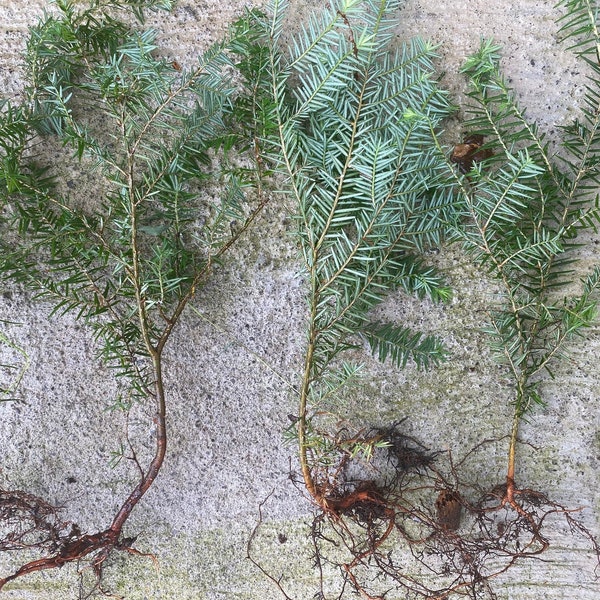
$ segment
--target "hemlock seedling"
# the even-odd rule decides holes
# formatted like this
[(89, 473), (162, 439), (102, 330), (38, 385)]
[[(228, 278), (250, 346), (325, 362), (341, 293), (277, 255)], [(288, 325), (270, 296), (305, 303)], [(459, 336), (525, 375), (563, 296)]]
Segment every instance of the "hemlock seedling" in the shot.
[(432, 65), (434, 47), (418, 40), (396, 51), (388, 49), (397, 3), (385, 0), (369, 2), (339, 2), (315, 17), (292, 42), (288, 57), (277, 48), (285, 16), (284, 3), (274, 2), (269, 28), (273, 87), (279, 131), (280, 170), (287, 176), (289, 191), (296, 203), (298, 232), (307, 290), (308, 334), (300, 393), (297, 430), (303, 479), (312, 497), (323, 509), (328, 509), (328, 475), (319, 472), (319, 449), (307, 444), (307, 430), (323, 402), (356, 375), (356, 367), (337, 360), (347, 350), (356, 347), (362, 335), (374, 353), (401, 366), (410, 360), (425, 368), (444, 360), (445, 351), (439, 339), (414, 332), (404, 326), (371, 322), (370, 313), (391, 291), (399, 289), (438, 301), (448, 300), (451, 292), (437, 273), (424, 264), (419, 252), (429, 246), (439, 244), (452, 207), (449, 190), (442, 186), (439, 174), (443, 166), (430, 134), (451, 111), (446, 94), (437, 87)]
[[(229, 73), (234, 65), (224, 42), (211, 47), (190, 70), (157, 57), (154, 31), (139, 30), (114, 16), (119, 8), (141, 19), (146, 8), (170, 8), (170, 1), (94, 0), (88, 9), (78, 9), (72, 1), (59, 0), (56, 14), (49, 14), (31, 30), (27, 48), (27, 85), (22, 103), (4, 102), (0, 116), (0, 178), (3, 207), (1, 274), (5, 281), (22, 283), (52, 305), (54, 314), (71, 313), (90, 327), (102, 356), (122, 385), (113, 407), (127, 411), (142, 403), (152, 415), (155, 446), (152, 458), (144, 465), (129, 434), (111, 460), (115, 463), (124, 458), (134, 463), (139, 477), (106, 528), (91, 534), (56, 517), (56, 510), (40, 499), (20, 491), (1, 491), (3, 511), (0, 516), (8, 529), (0, 545), (5, 551), (36, 547), (43, 554), (0, 579), (0, 587), (26, 574), (88, 560), (96, 577), (93, 590), (103, 591), (101, 577), (106, 558), (115, 550), (140, 554), (122, 531), (130, 515), (157, 478), (167, 452), (167, 396), (163, 376), (163, 354), (172, 333), (197, 288), (205, 283), (213, 268), (252, 223), (268, 201), (260, 182), (267, 168), (259, 147), (269, 120), (260, 107), (269, 101), (258, 96), (260, 58), (253, 55), (251, 38), (230, 39), (233, 53), (246, 48), (247, 60), (238, 66), (236, 82)], [(52, 164), (45, 149), (52, 145), (69, 147), (85, 169), (95, 169), (99, 182), (93, 198), (61, 193), (58, 185), (66, 164)], [(246, 162), (244, 168), (228, 162), (228, 153), (233, 150)], [(258, 192), (247, 194), (244, 189), (251, 186)], [(214, 189), (223, 191), (215, 200)]]

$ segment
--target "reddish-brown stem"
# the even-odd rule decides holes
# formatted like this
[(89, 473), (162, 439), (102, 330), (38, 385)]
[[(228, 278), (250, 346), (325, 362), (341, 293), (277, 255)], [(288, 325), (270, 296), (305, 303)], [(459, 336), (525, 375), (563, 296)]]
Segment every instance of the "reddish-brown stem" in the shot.
[(514, 505), (515, 477), (516, 446), (517, 442), (520, 420), (520, 415), (517, 407), (514, 414), (509, 446), (506, 482), (506, 500), (512, 505)]
[(142, 477), (137, 485), (123, 504), (114, 519), (110, 528), (118, 537), (125, 522), (135, 506), (154, 482), (162, 466), (166, 452), (167, 442), (166, 419), (166, 406), (162, 374), (161, 354), (155, 353), (152, 357), (154, 372), (156, 378), (155, 387), (157, 410), (154, 420), (156, 428), (156, 447), (155, 454), (146, 472)]

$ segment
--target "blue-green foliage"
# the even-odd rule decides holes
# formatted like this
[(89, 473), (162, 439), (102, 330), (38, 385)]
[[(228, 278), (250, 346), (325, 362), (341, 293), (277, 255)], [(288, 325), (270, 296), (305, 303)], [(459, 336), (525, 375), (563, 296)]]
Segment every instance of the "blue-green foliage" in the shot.
[[(283, 41), (285, 2), (274, 2), (271, 7), (272, 20), (264, 22), (265, 37), (273, 46), (271, 61), (273, 94), (279, 123), (280, 146), (274, 159), (285, 176), (297, 208), (298, 232), (307, 281), (309, 310), (310, 380), (315, 381), (324, 373), (335, 356), (358, 343), (355, 334), (364, 332), (374, 352), (402, 366), (411, 359), (424, 368), (444, 358), (440, 342), (423, 343), (420, 335), (388, 325), (370, 325), (370, 312), (393, 290), (398, 288), (437, 300), (449, 298), (449, 290), (438, 276), (418, 258), (424, 248), (439, 244), (453, 208), (450, 190), (443, 184), (444, 158), (433, 138), (442, 121), (452, 110), (446, 95), (438, 86), (433, 65), (435, 47), (419, 39), (400, 47), (392, 41), (398, 2), (386, 0), (359, 1), (341, 0), (314, 14), (291, 41)], [(289, 42), (289, 53), (280, 47)]]
[(468, 174), (461, 176), (456, 168), (457, 193), (462, 205), (461, 216), (455, 232), (466, 248), (500, 283), (505, 297), (491, 309), (486, 330), (501, 361), (509, 366), (516, 388), (516, 413), (519, 417), (541, 398), (537, 388), (540, 370), (550, 371), (553, 360), (564, 355), (568, 341), (590, 326), (596, 318), (596, 293), (599, 283), (597, 270), (582, 283), (580, 295), (565, 294), (562, 288), (573, 283), (574, 250), (578, 247), (577, 235), (588, 228), (596, 229), (600, 219), (597, 188), (600, 181), (600, 65), (596, 51), (598, 42), (595, 15), (588, 11), (589, 2), (562, 2), (569, 9), (562, 31), (566, 39), (575, 36), (574, 46), (592, 69), (581, 117), (563, 129), (562, 147), (556, 155), (534, 123), (528, 121), (502, 76), (499, 65), (499, 48), (489, 41), (483, 42), (478, 52), (465, 63), (463, 71), (469, 78), (471, 103), (464, 127), (467, 133), (483, 136), (484, 144), (480, 150), (487, 159), (475, 164)]
[[(266, 124), (247, 113), (232, 126), (237, 105), (261, 102), (244, 75), (234, 82), (231, 75), (233, 64), (224, 42), (211, 47), (190, 70), (156, 56), (156, 32), (137, 28), (117, 18), (115, 9), (134, 10), (141, 20), (144, 9), (169, 8), (168, 0), (98, 0), (85, 10), (68, 1), (57, 2), (59, 11), (47, 16), (31, 30), (27, 51), (28, 79), (25, 101), (17, 106), (5, 102), (0, 118), (1, 187), (8, 230), (0, 266), (3, 275), (29, 284), (59, 312), (73, 311), (94, 326), (106, 359), (122, 374), (129, 375), (142, 396), (147, 386), (140, 366), (147, 355), (161, 350), (188, 299), (235, 237), (230, 223), (234, 221), (242, 231), (256, 213), (246, 200), (244, 188), (255, 180), (260, 170), (249, 166), (256, 161), (255, 149), (247, 143), (265, 131)], [(98, 188), (83, 199), (76, 183), (74, 192), (59, 192), (55, 176), (65, 165), (51, 164), (52, 158), (41, 150), (53, 144), (66, 146), (85, 168), (98, 171)], [(235, 146), (246, 159), (247, 169), (230, 166), (226, 153)], [(213, 157), (225, 151), (220, 162)]]

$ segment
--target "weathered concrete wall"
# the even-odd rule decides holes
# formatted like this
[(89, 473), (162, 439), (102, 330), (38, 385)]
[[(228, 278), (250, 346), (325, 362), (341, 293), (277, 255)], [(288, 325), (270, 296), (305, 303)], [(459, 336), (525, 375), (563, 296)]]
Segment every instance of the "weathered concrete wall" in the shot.
[[(165, 359), (169, 399), (170, 448), (161, 476), (131, 517), (127, 531), (139, 533), (138, 548), (156, 554), (160, 568), (155, 569), (150, 560), (119, 557), (108, 571), (107, 586), (131, 600), (232, 599), (261, 600), (278, 597), (276, 589), (245, 559), (247, 539), (256, 521), (259, 504), (273, 491), (265, 508), (265, 525), (256, 541), (256, 552), (274, 574), (283, 573), (288, 593), (299, 600), (311, 599), (317, 590), (307, 537), (311, 506), (287, 478), (296, 464), (293, 448), (282, 444), (282, 432), (295, 408), (287, 389), (262, 360), (287, 380), (297, 381), (302, 358), (304, 303), (286, 205), (276, 203), (196, 298), (194, 305), (215, 327), (189, 312), (175, 335)], [(91, 529), (104, 528), (125, 495), (136, 472), (127, 465), (109, 468), (110, 451), (116, 450), (123, 435), (123, 416), (105, 411), (115, 392), (110, 372), (94, 359), (89, 333), (68, 318), (48, 318), (48, 309), (15, 290), (7, 290), (0, 300), (0, 318), (18, 322), (3, 329), (28, 350), (32, 363), (19, 391), (22, 402), (0, 405), (0, 487), (24, 489), (65, 507), (65, 517)], [(493, 289), (459, 252), (443, 250), (434, 260), (444, 267), (457, 291), (451, 305), (440, 308), (395, 297), (382, 310), (393, 318), (411, 320), (444, 336), (453, 353), (450, 362), (426, 376), (409, 369), (402, 372), (367, 359), (368, 374), (347, 411), (357, 422), (379, 424), (408, 416), (408, 431), (438, 448), (449, 448), (458, 457), (481, 439), (508, 434), (508, 378), (493, 362), (478, 330)], [(528, 111), (550, 135), (573, 114), (583, 86), (579, 64), (556, 43), (553, 3), (537, 0), (507, 1), (408, 0), (398, 16), (399, 40), (418, 33), (439, 42), (446, 83), (461, 99), (462, 82), (457, 73), (463, 58), (478, 47), (480, 36), (492, 36), (504, 45), (505, 72)], [(575, 347), (572, 358), (542, 390), (548, 403), (523, 428), (523, 436), (540, 450), (523, 449), (518, 478), (566, 505), (587, 507), (582, 517), (591, 530), (599, 534), (600, 417), (598, 412), (600, 339), (597, 330)], [(560, 529), (547, 562), (529, 561), (498, 582), (499, 597), (522, 600), (545, 598), (590, 600), (600, 597), (600, 586), (593, 579), (594, 560), (589, 549)], [(152, 17), (151, 23), (160, 30), (165, 54), (184, 65), (192, 63), (197, 53), (223, 34), (229, 21), (248, 3), (182, 0), (173, 15)], [(6, 95), (18, 94), (21, 84), (20, 54), (29, 26), (46, 6), (43, 0), (0, 0), (0, 85)], [(1, 592), (6, 598), (24, 600), (75, 598), (78, 590), (75, 566), (18, 580)], [(501, 443), (470, 465), (472, 477), (500, 481), (505, 459)], [(142, 413), (132, 416), (131, 428), (137, 439), (151, 444), (150, 420)], [(292, 2), (292, 20), (302, 19), (322, 2)], [(600, 261), (596, 237), (585, 257), (585, 263)], [(12, 558), (0, 555), (0, 572), (9, 572)]]

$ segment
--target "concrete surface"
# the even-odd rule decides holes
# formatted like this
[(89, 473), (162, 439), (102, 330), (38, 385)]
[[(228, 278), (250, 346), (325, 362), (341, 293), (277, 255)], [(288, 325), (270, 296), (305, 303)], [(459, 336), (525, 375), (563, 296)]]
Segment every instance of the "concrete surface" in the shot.
[[(138, 547), (158, 556), (158, 569), (147, 559), (117, 557), (107, 575), (106, 585), (129, 600), (241, 599), (262, 600), (279, 597), (275, 588), (245, 559), (247, 538), (256, 522), (259, 504), (273, 491), (264, 509), (266, 522), (256, 541), (256, 553), (274, 574), (283, 573), (288, 593), (297, 600), (309, 600), (317, 590), (307, 537), (312, 507), (288, 481), (290, 466), (295, 467), (294, 449), (283, 444), (282, 431), (296, 407), (285, 387), (263, 360), (288, 381), (297, 381), (302, 357), (304, 305), (295, 249), (285, 209), (273, 204), (258, 226), (195, 299), (194, 305), (217, 329), (189, 311), (173, 338), (165, 361), (169, 404), (170, 448), (163, 472), (128, 523), (127, 532), (139, 534)], [(24, 489), (65, 507), (65, 517), (91, 530), (106, 526), (125, 495), (134, 472), (125, 464), (113, 470), (107, 465), (123, 434), (122, 416), (106, 411), (115, 389), (109, 372), (93, 358), (93, 344), (88, 333), (70, 318), (48, 318), (48, 309), (15, 290), (7, 290), (0, 300), (0, 318), (20, 322), (3, 329), (30, 352), (31, 366), (18, 392), (23, 402), (0, 405), (0, 487)], [(451, 305), (440, 309), (396, 296), (382, 309), (389, 317), (415, 322), (445, 337), (452, 351), (451, 361), (429, 376), (382, 366), (368, 359), (365, 381), (345, 408), (356, 422), (381, 424), (408, 416), (408, 431), (438, 448), (450, 448), (458, 457), (480, 439), (507, 433), (508, 379), (493, 362), (478, 329), (491, 288), (458, 252), (445, 250), (431, 259), (446, 269), (457, 292)], [(504, 46), (504, 70), (528, 111), (550, 135), (573, 114), (584, 83), (578, 63), (556, 43), (553, 1), (465, 0), (407, 0), (397, 18), (399, 40), (418, 33), (439, 42), (446, 83), (461, 100), (462, 82), (456, 71), (466, 55), (477, 48), (481, 36), (492, 36)], [(542, 390), (548, 402), (523, 428), (522, 435), (540, 450), (523, 449), (518, 478), (566, 505), (586, 507), (581, 517), (592, 531), (600, 534), (600, 418), (598, 409), (600, 336), (596, 329), (574, 349), (572, 358)], [(567, 599), (593, 600), (600, 597), (600, 586), (594, 578), (594, 558), (587, 547), (557, 526), (554, 545), (543, 561), (528, 561), (497, 582), (499, 598), (512, 600)], [(164, 53), (184, 65), (192, 63), (196, 54), (224, 33), (228, 22), (247, 4), (239, 0), (181, 0), (173, 15), (152, 17), (151, 24), (160, 29)], [(44, 0), (0, 0), (0, 88), (5, 96), (19, 94), (22, 73), (20, 55), (29, 26), (43, 13)], [(76, 567), (20, 578), (1, 593), (8, 600), (53, 600), (77, 598)], [(487, 451), (468, 468), (475, 479), (499, 480), (504, 466), (504, 447)], [(133, 414), (131, 426), (140, 440), (151, 439), (147, 414)], [(302, 18), (321, 4), (316, 0), (291, 1), (294, 21)], [(597, 235), (584, 257), (584, 266), (600, 260)], [(0, 572), (8, 573), (16, 557), (0, 556)]]

